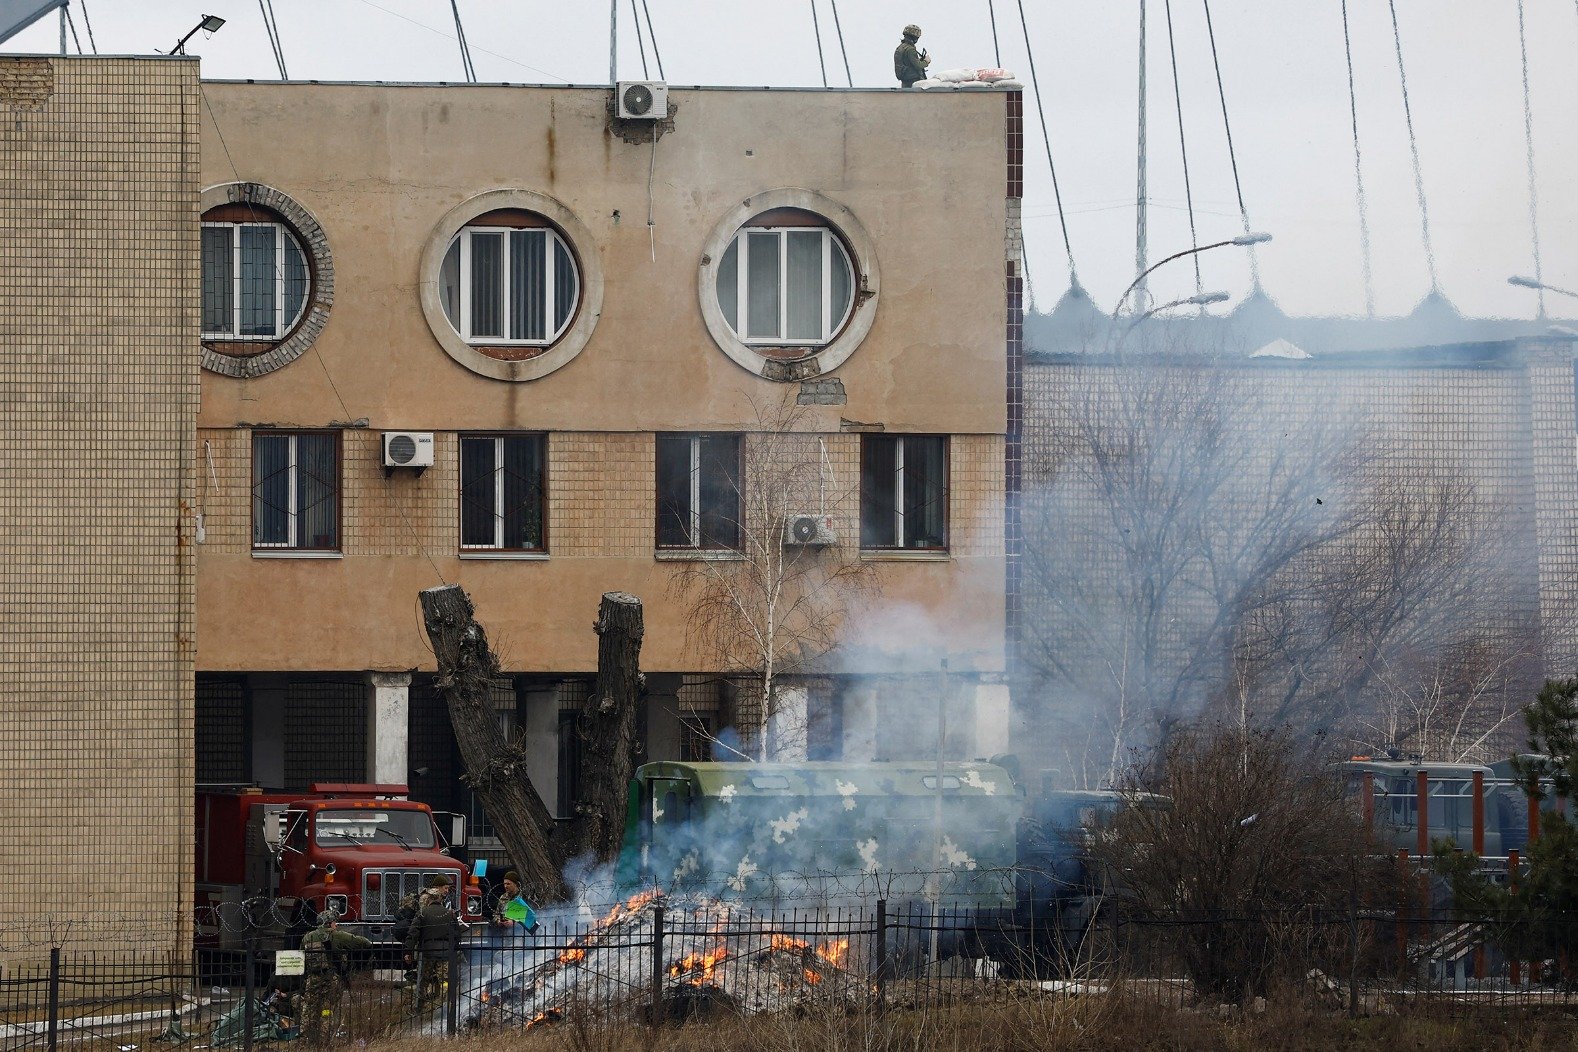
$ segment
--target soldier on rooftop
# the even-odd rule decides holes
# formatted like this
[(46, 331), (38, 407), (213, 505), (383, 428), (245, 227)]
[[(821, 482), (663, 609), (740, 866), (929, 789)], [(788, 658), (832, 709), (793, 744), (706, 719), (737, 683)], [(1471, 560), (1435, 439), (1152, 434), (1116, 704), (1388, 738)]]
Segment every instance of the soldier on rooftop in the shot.
[(921, 35), (921, 30), (917, 25), (911, 24), (904, 28), (902, 41), (894, 53), (895, 75), (904, 88), (909, 88), (915, 83), (926, 78), (931, 60), (925, 51), (918, 51), (916, 45)]

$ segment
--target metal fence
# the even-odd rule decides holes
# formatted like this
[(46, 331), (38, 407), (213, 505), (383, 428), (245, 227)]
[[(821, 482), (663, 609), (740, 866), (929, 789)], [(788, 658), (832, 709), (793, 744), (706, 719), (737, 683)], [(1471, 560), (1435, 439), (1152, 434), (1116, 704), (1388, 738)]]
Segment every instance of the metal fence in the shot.
[(1432, 1006), (1578, 1004), (1566, 961), (1511, 961), (1497, 950), (1485, 925), (1466, 924), (1449, 912), (1372, 912), (1295, 908), (1244, 915), (1140, 917), (1098, 902), (1040, 927), (1007, 914), (882, 902), (783, 910), (708, 899), (697, 903), (640, 895), (599, 916), (588, 911), (517, 936), (494, 932), (465, 940), (446, 960), (410, 959), (396, 946), (342, 952), (318, 975), (288, 975), (272, 948), (203, 949), (187, 953), (74, 953), (55, 949), (0, 976), (0, 1049), (147, 1048), (164, 1041), (244, 1050), (295, 1041), (317, 1046), (349, 1045), (395, 1035), (443, 1036), (559, 1025), (658, 1026), (725, 1013), (743, 1015), (829, 1008), (847, 1015), (1041, 997), (1121, 995), (1180, 1007), (1240, 1000), (1255, 992), (1248, 985), (1225, 989), (1265, 963), (1255, 980), (1339, 1012), (1395, 1011), (1422, 1000)]

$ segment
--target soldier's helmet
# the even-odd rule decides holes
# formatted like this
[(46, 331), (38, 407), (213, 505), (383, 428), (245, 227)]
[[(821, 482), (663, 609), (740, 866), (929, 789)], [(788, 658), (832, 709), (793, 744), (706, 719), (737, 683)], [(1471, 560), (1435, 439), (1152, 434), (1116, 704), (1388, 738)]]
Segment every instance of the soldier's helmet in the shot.
[(427, 879), (425, 887), (430, 890), (437, 889), (448, 889), (451, 885), (451, 880), (446, 875), (434, 874)]
[(904, 27), (903, 32), (903, 36), (908, 39), (914, 40), (918, 40), (922, 33), (921, 29), (918, 25), (910, 24)]

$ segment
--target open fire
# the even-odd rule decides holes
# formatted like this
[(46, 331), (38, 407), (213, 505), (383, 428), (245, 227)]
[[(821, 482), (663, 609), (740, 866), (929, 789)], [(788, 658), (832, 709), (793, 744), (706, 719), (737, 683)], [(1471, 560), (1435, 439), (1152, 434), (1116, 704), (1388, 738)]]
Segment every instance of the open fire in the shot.
[(668, 1018), (687, 1018), (702, 996), (711, 1007), (748, 1013), (768, 1012), (797, 1007), (811, 998), (856, 1001), (870, 995), (870, 983), (848, 971), (852, 957), (849, 937), (816, 942), (772, 930), (772, 925), (748, 908), (704, 899), (679, 902), (649, 890), (616, 904), (582, 935), (529, 955), (515, 974), (495, 974), (471, 994), (474, 1010), (466, 1016), (467, 1025), (541, 1027), (570, 1017), (637, 1018), (650, 1007), (653, 979), (653, 906), (665, 906), (662, 971), (664, 1002), (671, 1002)]

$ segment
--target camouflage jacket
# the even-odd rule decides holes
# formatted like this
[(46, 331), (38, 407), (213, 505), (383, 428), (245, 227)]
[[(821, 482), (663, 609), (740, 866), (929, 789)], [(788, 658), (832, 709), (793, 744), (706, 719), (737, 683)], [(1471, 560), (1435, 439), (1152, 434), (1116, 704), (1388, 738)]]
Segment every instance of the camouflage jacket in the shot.
[(330, 972), (344, 972), (347, 964), (340, 955), (345, 951), (370, 947), (371, 941), (361, 936), (323, 926), (313, 930), (303, 937), (301, 946), (305, 954), (305, 969), (308, 974), (322, 974)]
[(917, 81), (925, 79), (927, 75), (926, 68), (929, 60), (923, 59), (914, 44), (904, 40), (897, 48), (894, 55), (895, 75), (904, 87), (908, 87)]

